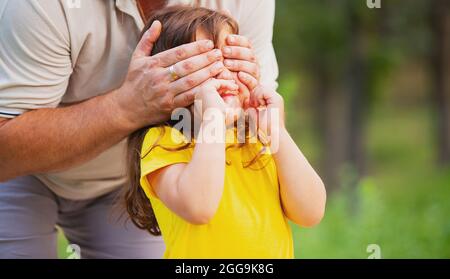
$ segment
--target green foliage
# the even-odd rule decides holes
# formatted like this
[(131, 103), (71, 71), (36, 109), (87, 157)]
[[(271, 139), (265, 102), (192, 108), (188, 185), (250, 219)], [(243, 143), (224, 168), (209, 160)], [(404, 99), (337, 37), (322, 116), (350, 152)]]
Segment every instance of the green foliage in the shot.
[(323, 65), (335, 65), (328, 68), (332, 71), (342, 64), (345, 52), (348, 45), (345, 26), (348, 25), (345, 10), (345, 6), (340, 5), (339, 1), (322, 0), (316, 1), (303, 1), (287, 0), (287, 1), (277, 1), (277, 11), (274, 35), (274, 40), (278, 58), (285, 69), (292, 68), (297, 69), (302, 66), (313, 67), (318, 64)]
[[(448, 200), (450, 196), (450, 170), (435, 167), (433, 156), (433, 138), (429, 132), (431, 114), (429, 109), (421, 107), (394, 108), (378, 107), (369, 117), (369, 147), (372, 170), (369, 176), (361, 180), (354, 193), (346, 189), (329, 197), (325, 218), (318, 227), (310, 229), (300, 229), (294, 225), (296, 256), (300, 258), (368, 258), (366, 249), (369, 244), (379, 244), (383, 258), (450, 258), (450, 204)], [(310, 148), (306, 144), (305, 149)]]
[(65, 237), (62, 231), (63, 230), (58, 230), (58, 252), (57, 250), (58, 258), (61, 259), (65, 259), (71, 255), (67, 252), (67, 248), (69, 244), (68, 240)]
[(425, 84), (429, 73), (427, 61), (432, 49), (432, 37), (430, 31), (430, 0), (405, 1), (401, 0), (382, 0), (382, 10), (368, 10), (364, 0), (344, 0), (340, 1), (324, 0), (277, 0), (277, 7), (274, 42), (282, 73), (279, 90), (285, 98), (289, 129), (308, 159), (316, 166), (320, 155), (320, 149), (315, 116), (319, 108), (311, 101), (315, 97), (310, 87), (318, 81), (317, 68), (325, 69), (330, 92), (337, 92), (355, 51), (355, 43), (362, 43), (363, 58), (368, 66), (366, 91), (359, 93), (365, 95), (369, 107), (364, 108), (368, 120), (364, 125), (366, 131), (368, 174), (360, 180), (355, 190), (345, 186), (355, 178), (351, 167), (344, 167), (342, 174), (342, 190), (329, 196), (325, 218), (318, 227), (311, 229), (301, 229), (294, 226), (296, 256), (302, 258), (367, 258), (366, 248), (370, 243), (379, 244), (383, 258), (450, 258), (450, 169), (438, 169), (435, 162), (436, 144), (433, 116), (435, 112), (425, 97), (430, 91), (430, 84)]
[(276, 18), (274, 30), (274, 43), (282, 74), (292, 71), (299, 71), (312, 81), (323, 82), (316, 74), (321, 71), (328, 79), (329, 87), (332, 91), (336, 92), (343, 80), (348, 79), (348, 67), (352, 59), (358, 52), (362, 52), (364, 61), (368, 66), (366, 91), (359, 93), (364, 95), (370, 106), (380, 93), (380, 85), (387, 76), (398, 66), (412, 57), (416, 59), (429, 57), (432, 41), (430, 30), (430, 1), (424, 0), (417, 0), (406, 3), (402, 0), (390, 0), (382, 1), (382, 9), (368, 9), (365, 0), (284, 0), (276, 2)]
[[(449, 193), (448, 188), (450, 177), (441, 177), (439, 184), (433, 184), (432, 189), (433, 202), (426, 195), (418, 196), (416, 187), (411, 191), (405, 191), (402, 199), (396, 200), (390, 199), (377, 183), (375, 179), (367, 178), (358, 188), (358, 193), (357, 197), (359, 205), (355, 212), (351, 212), (348, 205), (352, 204), (351, 196), (343, 192), (332, 197), (328, 204), (326, 216), (321, 225), (313, 229), (294, 229), (296, 242), (296, 256), (302, 258), (367, 258), (366, 247), (370, 244), (378, 244), (381, 248), (382, 258), (450, 258), (450, 224), (448, 218), (450, 210), (446, 197)], [(408, 186), (417, 187), (413, 184)]]

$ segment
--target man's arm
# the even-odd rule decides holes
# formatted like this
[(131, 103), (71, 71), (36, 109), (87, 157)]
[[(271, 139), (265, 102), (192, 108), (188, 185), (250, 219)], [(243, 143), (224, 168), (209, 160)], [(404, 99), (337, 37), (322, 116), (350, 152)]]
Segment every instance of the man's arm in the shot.
[(240, 14), (240, 34), (246, 37), (251, 43), (254, 52), (257, 58), (260, 67), (259, 72), (261, 84), (276, 90), (278, 85), (277, 81), (278, 75), (278, 66), (272, 42), (273, 36), (273, 30), (275, 15), (275, 0), (247, 0), (237, 2), (242, 6)]
[[(78, 104), (62, 108), (42, 108), (29, 111), (13, 119), (0, 118), (0, 182), (17, 176), (64, 169), (89, 160), (127, 136), (131, 132), (139, 128), (167, 119), (174, 107), (187, 105), (193, 101), (194, 95), (192, 88), (218, 73), (224, 67), (220, 61), (221, 54), (212, 50), (213, 44), (209, 41), (200, 41), (185, 45), (150, 57), (151, 48), (161, 32), (161, 24), (156, 22), (144, 36), (138, 45), (133, 55), (125, 82), (119, 89)], [(184, 71), (184, 77), (172, 82), (167, 68), (173, 64), (177, 70), (186, 69), (183, 63), (190, 63), (190, 71)], [(4, 93), (0, 86), (0, 100)], [(41, 44), (41, 38), (35, 38)], [(55, 73), (60, 69), (54, 68)]]
[(84, 162), (94, 157), (122, 139), (134, 129), (126, 120), (115, 100), (117, 93), (113, 92), (76, 105), (62, 108), (48, 109), (38, 109), (23, 114), (13, 119), (0, 118), (0, 181), (27, 174), (59, 170)]
[(276, 90), (277, 87), (278, 67), (272, 43), (272, 39), (275, 9), (275, 1), (273, 0), (222, 1), (221, 3), (224, 12), (232, 16), (240, 16), (236, 19), (240, 22), (240, 35), (229, 35), (226, 39), (226, 45), (222, 49), (225, 60), (224, 61), (225, 66), (231, 71), (238, 72), (238, 76), (241, 82), (247, 86), (250, 92), (254, 90), (260, 83)]

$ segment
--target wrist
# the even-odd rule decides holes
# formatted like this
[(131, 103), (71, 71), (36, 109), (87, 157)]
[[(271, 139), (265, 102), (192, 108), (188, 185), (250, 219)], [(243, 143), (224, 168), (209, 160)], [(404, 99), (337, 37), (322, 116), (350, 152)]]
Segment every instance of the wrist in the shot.
[[(286, 126), (285, 123), (284, 111), (282, 106), (278, 106), (274, 107), (270, 107), (269, 110), (268, 114), (270, 118), (270, 123), (274, 123), (268, 126), (268, 133), (271, 134), (274, 132), (279, 132), (277, 133), (283, 132), (281, 131), (287, 132)], [(274, 113), (273, 110), (277, 110)]]
[(214, 110), (206, 110), (203, 115), (201, 122), (200, 131), (199, 137), (202, 137), (202, 142), (209, 143), (225, 143), (225, 138), (226, 128), (225, 115), (218, 110), (212, 109)]
[(281, 128), (278, 132), (277, 136), (271, 136), (270, 147), (272, 154), (272, 155), (276, 160), (280, 154), (280, 150), (287, 146), (288, 143), (290, 138), (291, 138), (289, 133), (288, 132), (285, 128)]
[(287, 132), (285, 121), (285, 119), (284, 106), (282, 105), (278, 108), (279, 110), (279, 122), (280, 130), (285, 130), (283, 131)]
[(284, 117), (282, 115), (280, 121), (280, 122), (279, 126), (280, 124), (280, 130), (282, 130), (287, 133), (288, 133), (285, 123)]
[(117, 124), (118, 128), (126, 131), (130, 133), (142, 127), (144, 125), (138, 121), (140, 117), (136, 115), (136, 110), (132, 110), (133, 106), (130, 101), (131, 100), (131, 96), (126, 97), (127, 94), (125, 94), (123, 89), (119, 88), (106, 95), (109, 101), (109, 104), (112, 111), (112, 115), (115, 120)]

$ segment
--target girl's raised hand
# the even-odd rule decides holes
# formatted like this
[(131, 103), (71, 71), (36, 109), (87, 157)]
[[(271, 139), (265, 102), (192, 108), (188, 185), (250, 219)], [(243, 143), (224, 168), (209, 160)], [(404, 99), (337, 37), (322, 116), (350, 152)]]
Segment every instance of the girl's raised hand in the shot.
[[(285, 125), (284, 120), (284, 101), (282, 96), (275, 91), (267, 87), (261, 86), (263, 85), (258, 85), (250, 94), (249, 102), (248, 107), (256, 109), (257, 123), (259, 130), (263, 132), (266, 135), (271, 135), (272, 131), (275, 131), (279, 129), (284, 129)], [(276, 130), (274, 125), (277, 125)]]
[(233, 91), (238, 89), (238, 86), (234, 80), (229, 80), (212, 78), (199, 85), (195, 94), (195, 100), (194, 105), (195, 113), (199, 113), (203, 114), (207, 109), (216, 109), (222, 113), (225, 113), (225, 104), (219, 93), (219, 89), (225, 89)]
[(280, 95), (275, 91), (267, 87), (260, 85), (259, 85), (250, 93), (249, 106), (252, 107), (256, 108), (258, 107), (277, 108), (284, 111), (284, 101), (281, 95)]

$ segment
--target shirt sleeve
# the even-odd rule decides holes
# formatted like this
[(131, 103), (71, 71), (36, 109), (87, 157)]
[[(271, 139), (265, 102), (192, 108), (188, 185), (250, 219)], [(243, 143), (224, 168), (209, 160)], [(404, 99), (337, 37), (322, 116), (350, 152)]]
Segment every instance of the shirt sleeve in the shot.
[(145, 136), (141, 151), (141, 163), (140, 161), (141, 174), (140, 183), (148, 197), (156, 197), (152, 187), (149, 183), (146, 177), (153, 172), (167, 166), (179, 163), (189, 163), (192, 157), (192, 147), (183, 148), (187, 141), (183, 134), (176, 129), (167, 126), (163, 127), (156, 127), (149, 130)]
[[(0, 117), (12, 118), (32, 109), (57, 107), (66, 90), (72, 70), (72, 65), (70, 55), (70, 45), (67, 26), (61, 27), (61, 22), (55, 23), (52, 18), (60, 18), (64, 22), (64, 14), (58, 2), (45, 0), (30, 0), (26, 1), (8, 0), (0, 0)], [(50, 18), (49, 13), (52, 13)]]
[(261, 83), (276, 90), (278, 86), (277, 80), (278, 76), (278, 66), (272, 42), (273, 34), (273, 29), (275, 14), (275, 0), (247, 0), (239, 2), (242, 5), (240, 13), (240, 33), (248, 38), (251, 42), (260, 64), (261, 76)]

